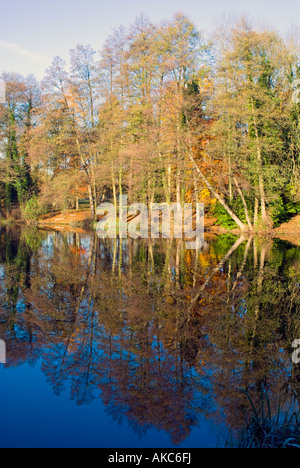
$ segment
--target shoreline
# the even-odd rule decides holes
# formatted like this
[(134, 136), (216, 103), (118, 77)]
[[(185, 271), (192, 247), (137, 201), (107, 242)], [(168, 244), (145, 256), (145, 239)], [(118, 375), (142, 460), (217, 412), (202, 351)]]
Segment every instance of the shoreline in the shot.
[[(12, 219), (0, 221), (0, 227), (27, 226), (34, 226), (40, 229), (48, 230), (67, 231), (69, 232), (74, 231), (83, 233), (94, 232), (93, 221), (88, 210), (70, 210), (65, 212), (59, 211), (49, 214), (48, 216), (31, 223), (25, 220), (20, 219), (16, 220)], [(300, 215), (297, 215), (288, 222), (284, 223), (280, 226), (266, 231), (243, 232), (237, 228), (229, 229), (216, 225), (216, 218), (208, 214), (205, 218), (204, 233), (214, 235), (231, 234), (237, 236), (243, 235), (246, 239), (251, 236), (266, 239), (273, 239), (277, 238), (291, 243), (300, 247)]]

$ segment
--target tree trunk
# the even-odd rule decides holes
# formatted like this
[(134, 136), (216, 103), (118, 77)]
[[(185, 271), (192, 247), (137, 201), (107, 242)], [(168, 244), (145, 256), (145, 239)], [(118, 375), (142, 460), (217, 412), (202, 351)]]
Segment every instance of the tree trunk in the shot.
[(179, 168), (177, 168), (177, 173), (176, 190), (176, 200), (178, 204), (181, 204), (181, 181), (180, 179), (181, 173)]
[(121, 196), (123, 195), (122, 180), (122, 170), (120, 170), (119, 173), (119, 195)]
[(254, 226), (256, 226), (258, 222), (258, 215), (259, 205), (259, 201), (257, 197), (255, 197), (255, 201), (254, 214)]
[(246, 202), (246, 201), (237, 181), (236, 177), (233, 177), (233, 180), (236, 186), (243, 203), (244, 206), (245, 214), (250, 231), (254, 230), (253, 229), (253, 226), (249, 215), (248, 208)]
[(132, 203), (133, 201), (133, 192), (132, 188), (133, 184), (133, 159), (134, 158), (130, 157), (130, 165), (129, 182), (129, 202)]
[(88, 184), (88, 190), (90, 203), (91, 215), (94, 221), (96, 218), (95, 202), (93, 192), (93, 188), (91, 184)]
[(190, 152), (189, 157), (200, 177), (211, 192), (224, 208), (230, 216), (236, 223), (242, 231), (246, 231), (247, 227), (234, 213), (226, 203), (216, 191), (205, 176), (204, 175), (197, 165), (193, 156)]
[(172, 192), (172, 182), (171, 177), (172, 179), (172, 169), (171, 164), (168, 164), (168, 199), (168, 203), (171, 203), (171, 199), (172, 195), (171, 190)]
[(261, 202), (261, 211), (262, 219), (267, 221), (266, 203), (265, 190), (264, 185), (264, 181), (262, 171), (262, 157), (259, 138), (257, 123), (255, 114), (254, 109), (253, 99), (251, 97), (251, 102), (253, 119), (256, 141), (257, 151), (256, 149), (257, 155), (257, 160), (259, 176), (259, 187)]
[(114, 171), (114, 166), (112, 161), (112, 173), (111, 171), (112, 179), (112, 187), (113, 193), (114, 205), (117, 210), (117, 198), (116, 187)]

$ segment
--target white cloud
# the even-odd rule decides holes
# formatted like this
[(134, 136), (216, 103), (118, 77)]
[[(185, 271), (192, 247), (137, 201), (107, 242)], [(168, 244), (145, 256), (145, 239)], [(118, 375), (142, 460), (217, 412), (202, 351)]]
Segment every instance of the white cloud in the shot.
[(7, 42), (0, 40), (0, 49), (4, 51), (9, 52), (16, 55), (22, 56), (33, 61), (46, 62), (44, 63), (49, 62), (49, 58), (45, 56), (29, 50), (25, 49), (19, 45)]

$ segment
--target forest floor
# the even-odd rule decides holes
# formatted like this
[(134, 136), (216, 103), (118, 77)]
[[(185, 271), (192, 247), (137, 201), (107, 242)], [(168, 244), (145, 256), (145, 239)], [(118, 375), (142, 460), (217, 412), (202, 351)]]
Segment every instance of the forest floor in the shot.
[[(68, 225), (71, 226), (86, 225), (91, 225), (92, 221), (91, 214), (89, 209), (82, 209), (78, 210), (74, 210), (60, 211), (49, 213), (41, 218), (38, 222), (39, 226), (51, 225), (60, 226), (58, 225), (64, 226)], [(209, 214), (205, 214), (205, 229), (211, 230), (212, 229), (216, 232), (227, 232), (227, 230), (217, 225), (216, 224), (217, 219)]]
[(300, 246), (300, 215), (296, 215), (296, 216), (292, 218), (289, 222), (283, 224), (277, 228), (273, 229), (276, 236), (283, 240), (286, 240), (298, 246)]
[[(59, 211), (49, 213), (43, 216), (39, 221), (39, 225), (74, 225), (90, 223), (92, 222), (91, 214), (89, 209), (81, 209), (77, 210), (73, 210)], [(278, 234), (300, 234), (300, 214), (297, 215), (288, 222), (284, 223), (280, 226), (274, 229), (274, 232)], [(205, 229), (212, 229), (218, 232), (228, 232), (228, 230), (217, 225), (217, 218), (206, 212), (205, 217)]]
[(49, 213), (41, 218), (38, 223), (40, 225), (71, 225), (86, 224), (86, 223), (90, 224), (92, 220), (91, 217), (91, 213), (89, 209), (81, 209), (77, 210), (59, 211)]

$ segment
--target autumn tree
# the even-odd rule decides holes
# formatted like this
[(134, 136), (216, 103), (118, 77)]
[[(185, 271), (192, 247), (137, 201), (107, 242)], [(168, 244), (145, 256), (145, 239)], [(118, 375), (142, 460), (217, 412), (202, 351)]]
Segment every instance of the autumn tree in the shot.
[(230, 204), (233, 200), (233, 193), (236, 192), (240, 198), (244, 209), (244, 218), (250, 230), (259, 224), (259, 217), (265, 227), (270, 226), (272, 212), (285, 188), (287, 181), (287, 173), (284, 169), (289, 163), (286, 157), (285, 132), (288, 125), (288, 103), (289, 99), (287, 73), (292, 64), (292, 58), (282, 40), (273, 31), (257, 31), (245, 20), (241, 20), (232, 28), (226, 41), (221, 44), (216, 70), (215, 91), (212, 103), (215, 122), (212, 130), (214, 137), (211, 144), (210, 157), (222, 161), (227, 179), (227, 196)]

